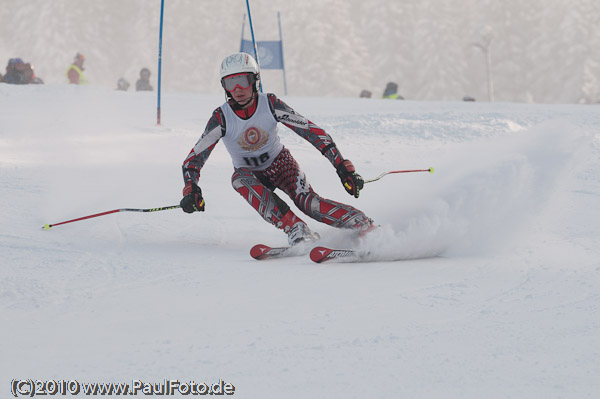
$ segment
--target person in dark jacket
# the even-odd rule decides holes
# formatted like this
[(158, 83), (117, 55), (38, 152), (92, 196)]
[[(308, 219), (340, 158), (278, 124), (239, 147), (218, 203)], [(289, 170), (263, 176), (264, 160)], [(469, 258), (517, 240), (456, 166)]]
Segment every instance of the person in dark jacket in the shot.
[(13, 58), (9, 60), (6, 69), (6, 73), (0, 81), (10, 84), (39, 84), (43, 83), (42, 79), (36, 77), (34, 71), (33, 67), (30, 63), (26, 63), (20, 58)]
[(151, 74), (149, 69), (147, 68), (142, 68), (140, 72), (140, 78), (137, 80), (136, 85), (136, 91), (153, 91), (153, 87), (151, 86), (149, 81), (150, 75)]
[(397, 83), (393, 82), (388, 82), (384, 91), (382, 98), (385, 99), (394, 99), (403, 100), (404, 98), (397, 93), (398, 89), (398, 87)]
[(27, 78), (25, 74), (25, 64), (21, 58), (11, 58), (8, 62), (6, 69), (6, 73), (3, 78), (3, 83), (14, 84), (27, 84)]

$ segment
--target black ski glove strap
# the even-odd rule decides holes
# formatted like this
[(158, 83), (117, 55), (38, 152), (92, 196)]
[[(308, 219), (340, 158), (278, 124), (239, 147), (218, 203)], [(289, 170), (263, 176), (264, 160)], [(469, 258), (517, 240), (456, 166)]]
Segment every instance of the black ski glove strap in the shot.
[(183, 211), (187, 213), (192, 213), (196, 211), (205, 211), (205, 203), (203, 198), (201, 189), (197, 185), (193, 183), (189, 183), (183, 188), (183, 192), (184, 198), (180, 201), (180, 205)]
[(360, 190), (364, 187), (364, 180), (360, 175), (355, 172), (354, 166), (350, 160), (345, 160), (337, 166), (337, 173), (340, 178), (343, 185), (346, 191), (351, 195), (357, 198), (359, 197)]
[(330, 143), (321, 150), (322, 155), (325, 155), (329, 149), (334, 148), (336, 148), (336, 145), (334, 143)]

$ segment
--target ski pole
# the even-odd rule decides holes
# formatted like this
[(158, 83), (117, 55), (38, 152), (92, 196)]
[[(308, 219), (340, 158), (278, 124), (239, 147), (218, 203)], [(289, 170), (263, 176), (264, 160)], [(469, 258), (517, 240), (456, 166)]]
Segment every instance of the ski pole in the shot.
[(389, 174), (402, 173), (424, 172), (434, 173), (434, 169), (435, 168), (431, 167), (427, 169), (406, 170), (402, 170), (392, 171), (385, 172), (378, 176), (374, 178), (370, 179), (364, 181), (364, 183), (368, 183), (376, 181)]
[(156, 208), (143, 209), (125, 208), (108, 211), (82, 217), (53, 224), (45, 224), (41, 229), (48, 230), (54, 226), (65, 224), (106, 215), (121, 212), (153, 212), (173, 209), (180, 208), (180, 205), (169, 206)]

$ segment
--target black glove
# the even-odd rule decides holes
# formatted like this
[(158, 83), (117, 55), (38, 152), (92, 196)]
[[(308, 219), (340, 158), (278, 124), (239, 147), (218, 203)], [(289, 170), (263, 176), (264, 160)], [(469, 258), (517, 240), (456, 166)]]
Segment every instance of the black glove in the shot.
[(337, 166), (337, 173), (340, 178), (343, 185), (347, 192), (357, 198), (359, 197), (359, 191), (363, 188), (364, 184), (364, 180), (360, 175), (355, 172), (354, 166), (350, 160), (345, 160)]
[(203, 198), (201, 189), (197, 185), (193, 183), (189, 183), (184, 187), (183, 192), (184, 198), (180, 201), (180, 205), (183, 211), (187, 213), (192, 213), (196, 211), (205, 211), (205, 203)]

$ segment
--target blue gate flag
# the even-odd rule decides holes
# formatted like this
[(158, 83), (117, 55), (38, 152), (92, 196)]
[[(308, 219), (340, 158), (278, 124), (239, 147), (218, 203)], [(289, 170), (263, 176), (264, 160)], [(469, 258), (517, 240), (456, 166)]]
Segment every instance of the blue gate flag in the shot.
[[(282, 41), (257, 41), (258, 56), (261, 69), (284, 69), (282, 45)], [(254, 49), (252, 41), (242, 39), (240, 51), (250, 54), (254, 54)]]

